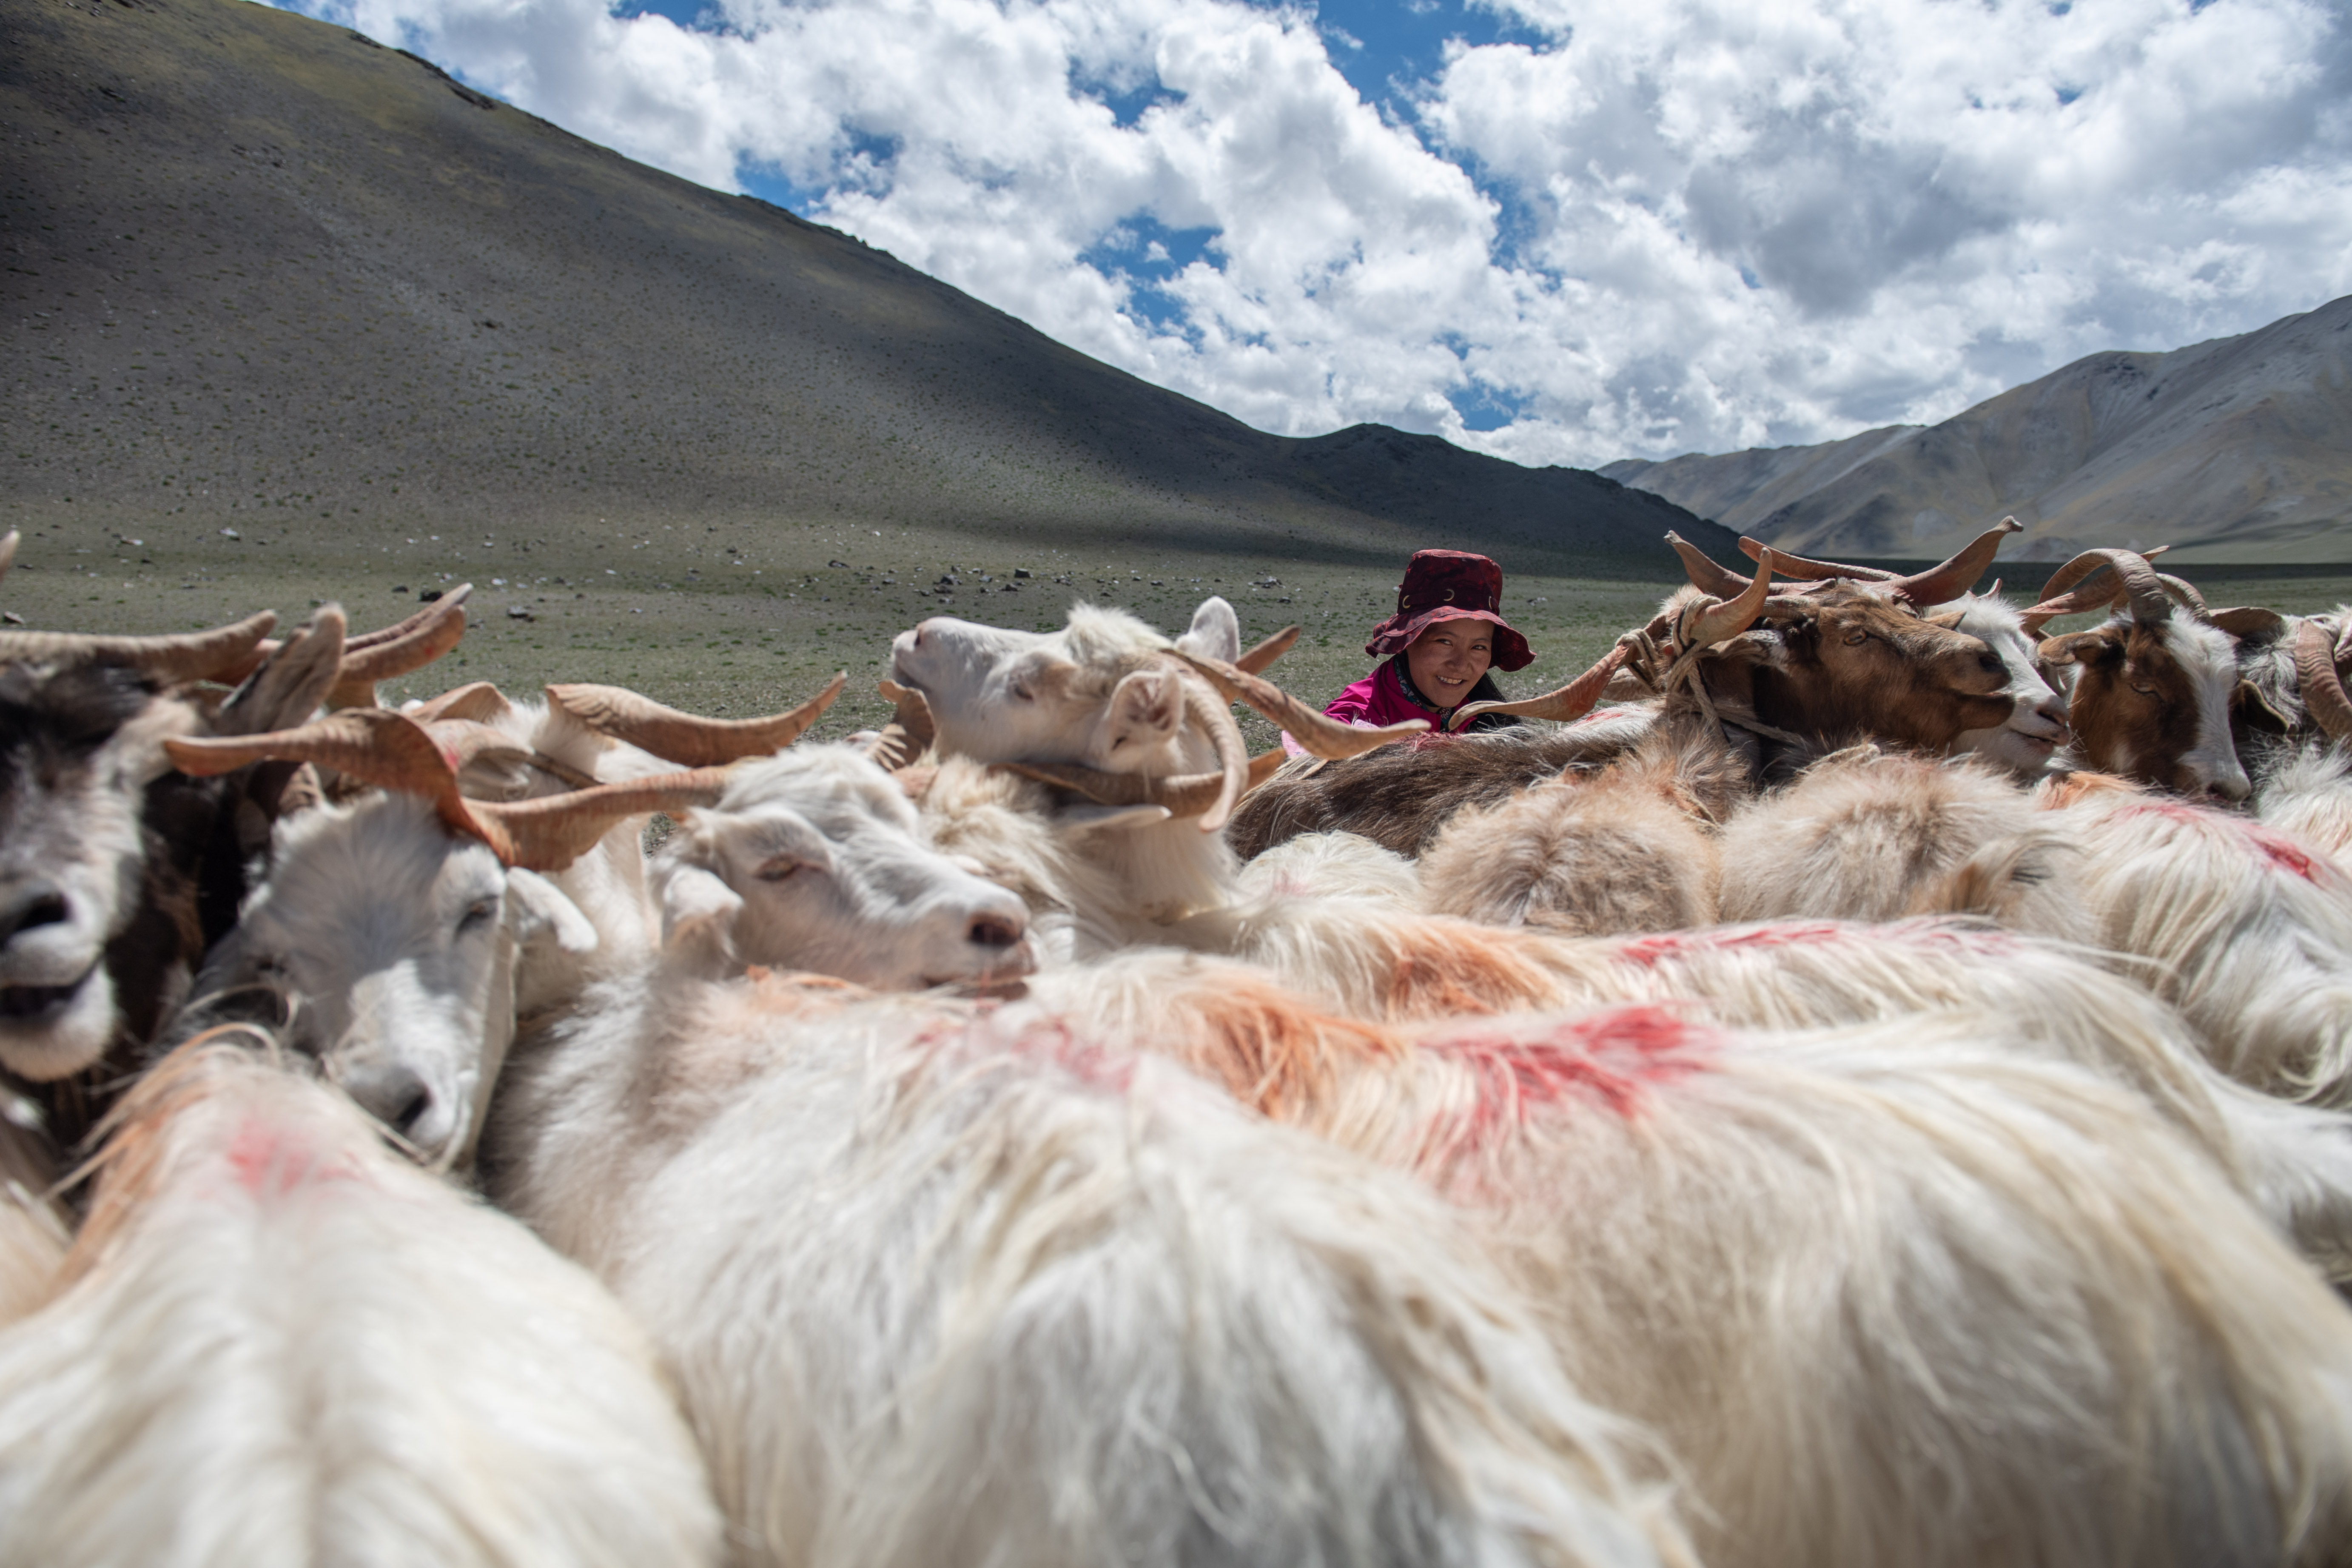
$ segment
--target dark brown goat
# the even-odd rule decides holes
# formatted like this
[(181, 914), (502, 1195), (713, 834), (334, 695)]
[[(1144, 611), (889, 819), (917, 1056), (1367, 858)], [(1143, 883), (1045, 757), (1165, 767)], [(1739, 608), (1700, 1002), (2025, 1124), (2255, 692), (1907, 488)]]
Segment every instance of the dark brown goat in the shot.
[(1333, 830), (1353, 832), (1405, 856), (1417, 856), (1454, 812), (1466, 806), (1497, 805), (1530, 785), (1557, 777), (1568, 769), (1597, 769), (1639, 745), (1655, 717), (1653, 710), (1623, 711), (1607, 710), (1581, 722), (1554, 729), (1524, 726), (1506, 731), (1424, 737), (1297, 772), (1290, 768), (1244, 796), (1225, 830), (1227, 843), (1245, 860), (1299, 834)]

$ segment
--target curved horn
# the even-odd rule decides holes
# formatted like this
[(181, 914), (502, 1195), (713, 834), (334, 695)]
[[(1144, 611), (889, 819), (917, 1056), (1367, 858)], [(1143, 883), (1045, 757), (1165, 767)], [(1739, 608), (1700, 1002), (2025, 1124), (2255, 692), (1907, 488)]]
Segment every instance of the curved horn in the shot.
[(0, 536), (0, 579), (4, 579), (16, 556), (20, 542), (20, 536), (17, 531), (12, 530), (4, 536)]
[(1462, 706), (1448, 725), (1457, 732), (1481, 714), (1491, 712), (1522, 715), (1565, 722), (1582, 717), (1601, 700), (1612, 675), (1631, 658), (1634, 650), (1631, 642), (1620, 641), (1602, 658), (1564, 687), (1538, 697), (1513, 701), (1481, 701)]
[(2169, 574), (2159, 573), (2158, 578), (2172, 599), (2189, 609), (2200, 621), (2210, 623), (2210, 614), (2200, 591), (2185, 580)]
[(1236, 668), (1252, 674), (1260, 674), (1296, 644), (1302, 632), (1301, 626), (1294, 625), (1276, 632), (1252, 647), (1241, 653), (1234, 662)]
[(1383, 744), (1428, 731), (1427, 721), (1412, 720), (1382, 728), (1357, 728), (1332, 720), (1263, 679), (1220, 661), (1178, 650), (1170, 651), (1196, 668), (1227, 702), (1241, 702), (1279, 725), (1312, 754), (1335, 760), (1357, 756)]
[(547, 686), (548, 700), (598, 733), (636, 747), (664, 760), (688, 767), (715, 766), (747, 758), (771, 755), (793, 742), (824, 713), (846, 686), (846, 670), (838, 673), (818, 696), (785, 713), (743, 721), (723, 721), (683, 713), (623, 688), (583, 683)]
[[(1814, 580), (1841, 577), (1859, 582), (1883, 582), (1895, 579), (1898, 574), (1891, 571), (1815, 560), (1776, 551), (1787, 575), (1795, 580)], [(1758, 540), (1742, 535), (1738, 542), (1739, 550), (1751, 560), (1759, 560), (1765, 546)]]
[(163, 682), (215, 679), (233, 684), (244, 679), (259, 662), (255, 653), (277, 622), (275, 613), (264, 611), (241, 622), (203, 632), (142, 637), (18, 631), (0, 632), (0, 662), (79, 660), (103, 660), (131, 666)]
[(2352, 700), (2336, 666), (2336, 642), (2322, 623), (2307, 617), (2298, 631), (2294, 651), (2294, 662), (2302, 697), (2307, 712), (2331, 740), (2338, 742), (2352, 740)]
[(541, 872), (561, 871), (594, 846), (618, 821), (658, 812), (670, 814), (716, 805), (727, 786), (730, 772), (724, 768), (705, 768), (592, 786), (563, 795), (511, 803), (469, 802), (469, 811), (480, 826), (476, 831), (508, 865)]
[(423, 723), (460, 719), (484, 723), (510, 710), (512, 706), (492, 682), (478, 681), (454, 688), (407, 710), (408, 716)]
[(1720, 604), (1696, 604), (1685, 612), (1685, 635), (1675, 639), (1685, 649), (1706, 647), (1741, 634), (1762, 614), (1769, 590), (1770, 579), (1778, 565), (1778, 553), (1768, 547), (1763, 551), (1759, 572), (1752, 580), (1743, 584), (1740, 594)]
[(2044, 585), (2040, 600), (2045, 604), (2095, 574), (2103, 564), (2115, 570), (2136, 622), (2149, 626), (2169, 618), (2172, 599), (2146, 557), (2129, 551), (2108, 548), (2083, 552), (2061, 567)]
[(1738, 575), (1721, 566), (1674, 531), (1669, 531), (1664, 537), (1682, 561), (1689, 579), (1693, 585), (1720, 600), (1729, 601), (1737, 598), (1749, 587), (1749, 579)]
[[(1154, 777), (1130, 773), (1108, 773), (1076, 764), (993, 763), (992, 768), (1077, 794), (1097, 804), (1118, 806), (1146, 805), (1164, 806), (1176, 818), (1197, 816), (1213, 808), (1223, 791), (1226, 776), (1221, 772)], [(1278, 748), (1249, 760), (1245, 772), (1246, 788), (1254, 789), (1270, 778), (1288, 756)]]
[(484, 842), (504, 864), (539, 870), (559, 870), (596, 841), (615, 819), (661, 810), (712, 804), (725, 786), (724, 770), (708, 769), (606, 784), (541, 800), (504, 804), (466, 801), (458, 793), (456, 764), (429, 732), (403, 714), (352, 708), (293, 730), (247, 737), (166, 741), (165, 749), (180, 770), (200, 777), (229, 772), (252, 762), (268, 759), (318, 763), (374, 785), (425, 798), (449, 829)]
[(469, 583), (449, 592), (439, 600), (395, 626), (362, 636), (346, 645), (344, 660), (327, 701), (331, 708), (374, 706), (376, 683), (420, 670), (453, 649), (464, 637), (467, 623), (463, 603), (472, 589)]
[(1949, 602), (1969, 590), (1990, 566), (2004, 537), (2022, 531), (2022, 526), (2013, 516), (2005, 518), (1937, 566), (1910, 576), (1886, 579), (1884, 585), (1897, 596), (1920, 608)]
[(1246, 744), (1229, 705), (1205, 679), (1189, 669), (1179, 671), (1185, 714), (1205, 730), (1219, 764), (1220, 789), (1214, 800), (1201, 816), (1200, 828), (1204, 833), (1221, 830), (1247, 784), (1248, 757)]

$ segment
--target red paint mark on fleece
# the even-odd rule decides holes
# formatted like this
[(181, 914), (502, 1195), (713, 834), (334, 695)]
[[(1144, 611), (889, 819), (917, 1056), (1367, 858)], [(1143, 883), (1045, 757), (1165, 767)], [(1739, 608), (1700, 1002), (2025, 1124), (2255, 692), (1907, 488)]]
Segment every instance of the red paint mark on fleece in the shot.
[(1648, 1089), (1698, 1069), (1700, 1054), (1711, 1053), (1722, 1037), (1716, 1030), (1691, 1023), (1677, 1008), (1654, 1005), (1637, 1005), (1612, 1008), (1559, 1024), (1542, 1033), (1525, 1037), (1477, 1035), (1429, 1042), (1427, 1049), (1468, 1066), (1479, 1081), (1470, 1133), (1475, 1142), (1502, 1127), (1524, 1124), (1532, 1110), (1576, 1097), (1592, 1098), (1621, 1117), (1636, 1114)]
[(2270, 829), (2251, 825), (2242, 825), (2242, 829), (2259, 853), (2275, 868), (2316, 885), (2322, 879), (2321, 863), (2311, 852), (2286, 837)]
[(1827, 944), (1846, 938), (1848, 928), (1837, 922), (1791, 921), (1727, 931), (1668, 932), (1630, 940), (1619, 947), (1618, 955), (1625, 961), (1645, 967), (1697, 952)]
[(1106, 1047), (1097, 1039), (1079, 1033), (1064, 1019), (1053, 1018), (1032, 1023), (1010, 1043), (1012, 1050), (1025, 1058), (1050, 1061), (1091, 1088), (1115, 1094), (1125, 1094), (1131, 1086), (1137, 1060), (1134, 1051)]
[(341, 1158), (322, 1163), (321, 1152), (297, 1131), (257, 1114), (244, 1118), (224, 1155), (236, 1183), (257, 1197), (278, 1196), (315, 1182), (352, 1180), (359, 1174), (357, 1169)]
[(2277, 831), (2216, 811), (2180, 803), (2156, 803), (2119, 809), (2117, 816), (2156, 816), (2205, 831), (2225, 831), (2235, 836), (2271, 868), (2315, 885), (2336, 878), (2333, 867), (2304, 846)]

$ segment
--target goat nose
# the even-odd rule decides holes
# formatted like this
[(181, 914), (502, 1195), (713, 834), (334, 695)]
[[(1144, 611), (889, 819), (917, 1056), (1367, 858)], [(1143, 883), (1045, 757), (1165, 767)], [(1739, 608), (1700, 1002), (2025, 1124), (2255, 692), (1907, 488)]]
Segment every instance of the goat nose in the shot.
[(976, 946), (991, 949), (1009, 949), (1018, 945), (1025, 935), (1025, 919), (999, 912), (990, 912), (976, 916), (971, 921), (967, 933), (969, 941)]
[(22, 931), (47, 925), (65, 923), (70, 917), (70, 910), (63, 890), (44, 878), (28, 878), (0, 889), (0, 946), (4, 946)]
[(341, 1082), (350, 1097), (380, 1123), (404, 1137), (410, 1135), (434, 1105), (431, 1089), (418, 1072), (404, 1064), (393, 1063), (362, 1067), (348, 1073)]

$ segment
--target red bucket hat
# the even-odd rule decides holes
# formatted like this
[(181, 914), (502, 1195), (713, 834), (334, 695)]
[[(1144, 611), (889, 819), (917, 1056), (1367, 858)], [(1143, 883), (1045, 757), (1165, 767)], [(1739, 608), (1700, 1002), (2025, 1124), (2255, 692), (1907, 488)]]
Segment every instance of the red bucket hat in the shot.
[(1517, 670), (1532, 662), (1533, 655), (1525, 638), (1498, 615), (1503, 575), (1497, 564), (1485, 555), (1447, 550), (1426, 550), (1413, 553), (1400, 588), (1396, 613), (1374, 627), (1365, 653), (1376, 658), (1387, 658), (1411, 646), (1431, 624), (1452, 619), (1476, 618), (1495, 626), (1493, 668), (1506, 671)]

